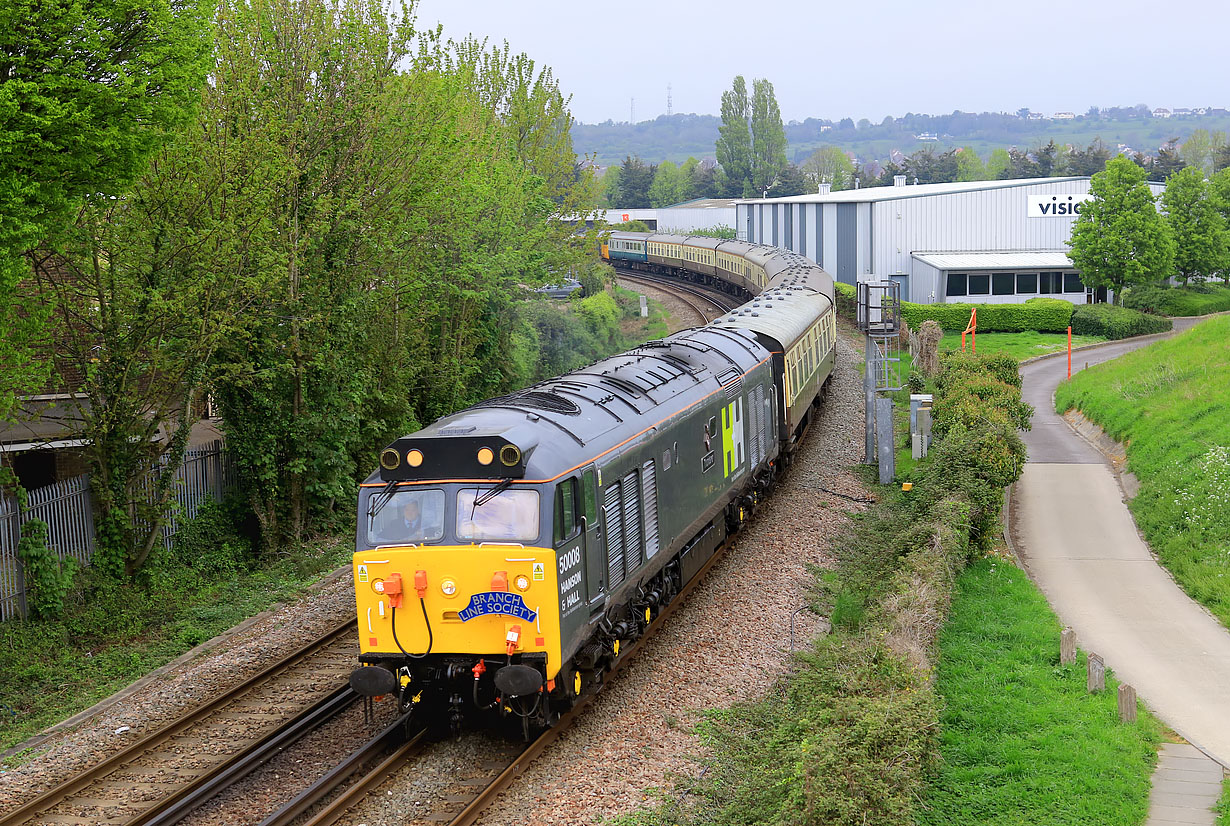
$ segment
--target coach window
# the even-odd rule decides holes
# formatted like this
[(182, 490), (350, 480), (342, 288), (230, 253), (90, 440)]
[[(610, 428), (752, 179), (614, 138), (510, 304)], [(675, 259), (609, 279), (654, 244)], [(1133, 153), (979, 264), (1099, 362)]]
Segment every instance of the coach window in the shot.
[(947, 284), (946, 295), (952, 297), (959, 297), (967, 295), (967, 275), (963, 273), (949, 273), (947, 277)]
[(968, 295), (975, 296), (988, 295), (990, 292), (990, 276), (986, 273), (978, 273), (968, 275)]
[(556, 495), (554, 521), (554, 537), (556, 545), (573, 537), (579, 529), (577, 485), (577, 479), (573, 477), (562, 482), (557, 486)]
[(994, 273), (992, 276), (992, 295), (1013, 295), (1015, 292), (1015, 273)]
[(1037, 285), (1038, 278), (1036, 273), (1018, 273), (1016, 276), (1016, 290), (1017, 294), (1036, 294), (1038, 290)]
[(1083, 292), (1085, 288), (1080, 278), (1079, 273), (1073, 272), (1063, 273), (1063, 291), (1067, 293)]

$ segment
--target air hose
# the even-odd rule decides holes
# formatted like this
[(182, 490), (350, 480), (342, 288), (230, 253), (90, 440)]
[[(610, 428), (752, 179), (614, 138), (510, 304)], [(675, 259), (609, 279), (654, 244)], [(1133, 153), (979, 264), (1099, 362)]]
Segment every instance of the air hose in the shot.
[(400, 651), (406, 656), (415, 659), (420, 659), (428, 656), (431, 652), (433, 646), (434, 640), (429, 618), (425, 606), (425, 599), (420, 596), (420, 602), (429, 638), (427, 650), (421, 654), (412, 654), (406, 651), (398, 639), (396, 629), (396, 607), (392, 607), (391, 620), (392, 624), (394, 641)]

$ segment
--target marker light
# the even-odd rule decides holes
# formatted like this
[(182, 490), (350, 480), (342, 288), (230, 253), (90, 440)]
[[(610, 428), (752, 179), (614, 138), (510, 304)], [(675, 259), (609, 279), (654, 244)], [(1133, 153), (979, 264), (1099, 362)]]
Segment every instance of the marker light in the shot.
[(400, 464), (400, 456), (398, 452), (391, 448), (387, 448), (381, 453), (380, 460), (381, 467), (387, 470), (395, 470)]
[(456, 594), (456, 583), (450, 579), (444, 579), (441, 583), (441, 589), (444, 595), (450, 597)]
[(522, 591), (526, 591), (530, 584), (529, 579), (523, 575), (518, 575), (515, 580), (515, 584), (518, 590)]
[(477, 459), (480, 465), (487, 466), (493, 462), (494, 458), (494, 453), (489, 447), (481, 447), (477, 454)]
[(424, 458), (423, 453), (417, 449), (412, 449), (407, 454), (407, 463), (412, 467), (418, 468), (422, 465)]
[(515, 466), (521, 458), (521, 452), (515, 445), (505, 445), (501, 448), (500, 455), (501, 462), (506, 466), (509, 467)]

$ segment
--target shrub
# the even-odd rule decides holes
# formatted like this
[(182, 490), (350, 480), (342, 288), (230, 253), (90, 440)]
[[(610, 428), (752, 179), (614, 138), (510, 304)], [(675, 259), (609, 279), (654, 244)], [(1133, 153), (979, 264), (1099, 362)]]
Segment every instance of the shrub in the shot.
[(1107, 304), (1094, 304), (1077, 306), (1072, 318), (1072, 334), (1085, 335), (1094, 335), (1113, 340), (1163, 332), (1171, 330), (1173, 325), (1170, 319), (1144, 313), (1124, 307), (1119, 307)]
[(945, 330), (951, 332), (964, 330), (968, 326), (972, 308), (977, 307), (977, 328), (979, 332), (1020, 332), (1024, 331), (1055, 332), (1064, 332), (1071, 320), (1074, 305), (1066, 300), (1043, 297), (1038, 297), (1019, 304), (983, 304), (961, 303), (939, 304), (917, 304), (903, 301), (902, 313), (911, 326), (917, 329), (924, 320), (934, 320)]
[(1202, 315), (1230, 310), (1230, 288), (1222, 285), (1204, 284), (1194, 284), (1186, 288), (1171, 288), (1155, 285), (1138, 285), (1125, 292), (1122, 302), (1124, 307), (1152, 314), (1181, 317)]
[(48, 526), (42, 521), (33, 519), (24, 523), (20, 528), (21, 537), (17, 546), (17, 554), (24, 567), (29, 605), (34, 616), (46, 618), (58, 617), (63, 611), (65, 597), (72, 583), (74, 567), (72, 559), (61, 563), (57, 553), (47, 546)]
[(838, 282), (834, 282), (837, 313), (840, 316), (853, 324), (856, 320), (857, 294), (854, 286)]

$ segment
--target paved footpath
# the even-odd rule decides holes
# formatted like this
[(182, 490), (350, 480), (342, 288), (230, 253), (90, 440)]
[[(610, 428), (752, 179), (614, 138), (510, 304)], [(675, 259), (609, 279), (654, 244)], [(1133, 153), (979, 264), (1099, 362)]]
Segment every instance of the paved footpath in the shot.
[[(1064, 623), (1075, 628), (1080, 648), (1100, 654), (1121, 680), (1135, 687), (1140, 697), (1165, 723), (1209, 757), (1230, 768), (1230, 633), (1199, 605), (1186, 596), (1151, 555), (1127, 509), (1118, 482), (1102, 455), (1081, 438), (1054, 411), (1052, 397), (1057, 384), (1066, 377), (1066, 360), (1059, 356), (1022, 365), (1024, 399), (1035, 407), (1031, 431), (1023, 433), (1030, 459), (1012, 492), (1011, 527), (1014, 544), (1027, 569)], [(1154, 339), (1114, 343), (1073, 353), (1073, 372), (1148, 344)], [(1213, 823), (1202, 797), (1188, 798), (1187, 819), (1174, 819), (1176, 807), (1154, 804), (1149, 823)], [(1176, 320), (1176, 332), (1191, 326), (1194, 320)], [(1161, 760), (1154, 783), (1162, 783), (1160, 773), (1168, 758)], [(1186, 789), (1203, 795), (1208, 787)], [(1211, 775), (1218, 769), (1206, 760)]]

